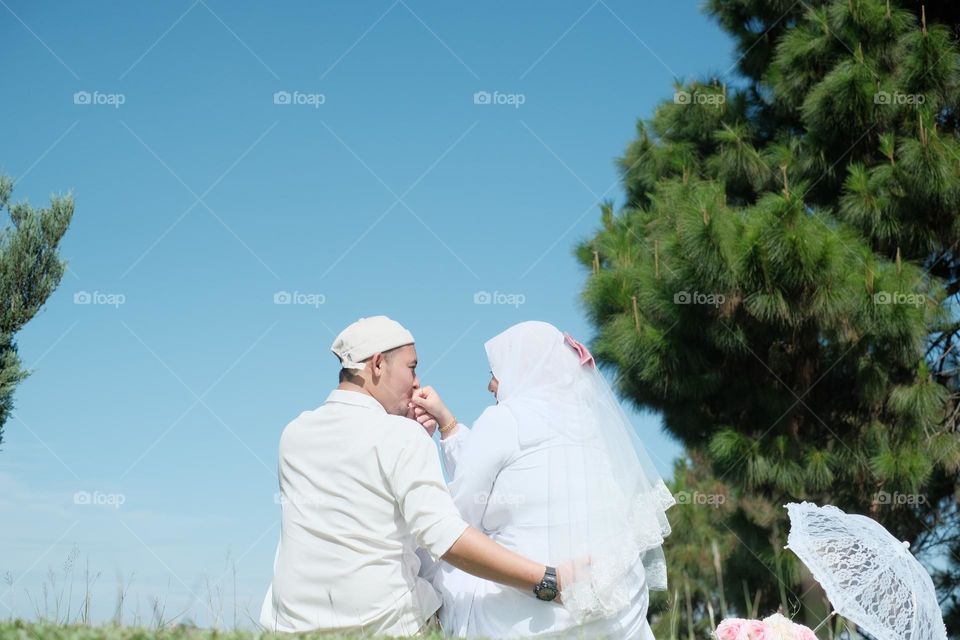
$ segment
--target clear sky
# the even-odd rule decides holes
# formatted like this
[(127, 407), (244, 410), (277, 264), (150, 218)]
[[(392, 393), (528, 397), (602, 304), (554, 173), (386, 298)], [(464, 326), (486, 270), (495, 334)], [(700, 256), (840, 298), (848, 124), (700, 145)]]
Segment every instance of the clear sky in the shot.
[[(319, 406), (336, 382), (337, 364), (328, 347), (337, 331), (362, 315), (387, 314), (408, 326), (417, 338), (422, 383), (436, 386), (457, 415), (470, 422), (491, 401), (483, 342), (516, 321), (547, 320), (587, 342), (594, 336), (578, 299), (586, 275), (571, 251), (598, 226), (600, 199), (624, 201), (613, 162), (658, 101), (671, 96), (673, 79), (730, 72), (733, 45), (693, 2), (564, 1), (508, 2), (262, 2), (211, 0), (47, 2), (0, 0), (0, 49), (5, 69), (0, 171), (17, 179), (13, 200), (44, 206), (52, 193), (73, 191), (77, 211), (62, 248), (71, 269), (42, 312), (18, 336), (21, 357), (34, 374), (19, 388), (0, 457), (0, 575), (8, 571), (13, 586), (0, 582), (0, 615), (31, 618), (44, 611), (43, 585), (54, 571), (59, 592), (66, 558), (77, 548), (72, 612), (83, 594), (83, 567), (102, 573), (91, 591), (94, 620), (113, 615), (120, 575), (128, 587), (123, 616), (149, 622), (154, 597), (171, 617), (181, 613), (199, 624), (246, 622), (259, 611), (279, 534), (276, 461), (279, 432), (298, 412)], [(681, 449), (662, 432), (659, 416), (634, 414), (635, 424), (664, 476)]]

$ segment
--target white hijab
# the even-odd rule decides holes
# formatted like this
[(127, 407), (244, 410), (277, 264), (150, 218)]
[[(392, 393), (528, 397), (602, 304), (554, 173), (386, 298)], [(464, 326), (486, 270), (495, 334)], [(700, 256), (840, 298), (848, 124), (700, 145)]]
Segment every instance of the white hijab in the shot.
[(518, 426), (521, 448), (547, 443), (549, 454), (544, 480), (551, 491), (548, 503), (548, 557), (589, 558), (563, 586), (564, 604), (580, 621), (613, 615), (628, 604), (632, 595), (623, 588), (628, 572), (643, 570), (648, 588), (666, 590), (666, 565), (661, 545), (671, 529), (664, 511), (676, 503), (646, 453), (633, 428), (586, 348), (548, 323), (532, 321), (516, 324), (484, 344), (493, 374), (499, 381), (497, 410), (510, 411)]

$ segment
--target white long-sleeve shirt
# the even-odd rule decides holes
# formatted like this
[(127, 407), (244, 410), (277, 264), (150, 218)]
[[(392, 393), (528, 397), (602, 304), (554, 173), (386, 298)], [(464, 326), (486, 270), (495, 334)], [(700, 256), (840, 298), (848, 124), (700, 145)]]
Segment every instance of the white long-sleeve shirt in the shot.
[(282, 532), (275, 558), (273, 580), (262, 605), (261, 624), (271, 630), (294, 632), (313, 630), (399, 635), (415, 634), (440, 606), (440, 599), (429, 583), (418, 576), (420, 562), (414, 551), (421, 546), (435, 559), (445, 554), (467, 527), (447, 491), (433, 442), (416, 421), (388, 414), (372, 396), (356, 392), (335, 389), (320, 408), (303, 413), (284, 429), (279, 446), (279, 471), (282, 511)]

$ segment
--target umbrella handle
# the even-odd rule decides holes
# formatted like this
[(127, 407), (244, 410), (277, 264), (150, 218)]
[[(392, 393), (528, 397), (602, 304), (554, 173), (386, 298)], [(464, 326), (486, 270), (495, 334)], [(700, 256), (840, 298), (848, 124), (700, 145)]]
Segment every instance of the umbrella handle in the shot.
[(827, 617), (823, 619), (820, 623), (813, 631), (815, 633), (822, 627), (835, 615), (836, 615), (836, 611), (832, 611)]

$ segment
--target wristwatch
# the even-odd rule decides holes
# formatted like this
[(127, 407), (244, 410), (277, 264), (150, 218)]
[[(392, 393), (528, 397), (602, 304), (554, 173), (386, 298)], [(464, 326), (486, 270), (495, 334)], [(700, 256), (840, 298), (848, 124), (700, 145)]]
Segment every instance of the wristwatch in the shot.
[(544, 601), (551, 601), (555, 599), (559, 593), (557, 574), (555, 567), (547, 566), (545, 572), (544, 576), (540, 583), (534, 587), (534, 593), (537, 598)]

